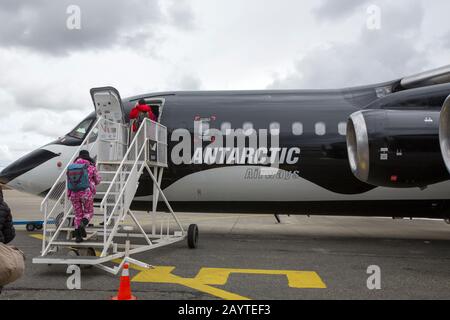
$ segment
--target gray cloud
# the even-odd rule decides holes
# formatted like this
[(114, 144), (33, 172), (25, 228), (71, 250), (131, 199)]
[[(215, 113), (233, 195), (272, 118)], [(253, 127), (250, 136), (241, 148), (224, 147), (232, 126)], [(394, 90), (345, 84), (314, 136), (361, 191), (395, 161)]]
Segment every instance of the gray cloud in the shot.
[(443, 38), (442, 36), (442, 41), (445, 48), (450, 49), (450, 32), (447, 32), (446, 35), (445, 34)]
[[(193, 20), (192, 13), (186, 4), (168, 11), (166, 17), (157, 0), (60, 0), (56, 1), (52, 0), (3, 0), (0, 4), (0, 20), (2, 24), (0, 31), (0, 46), (5, 47), (21, 47), (58, 55), (76, 51), (109, 47), (133, 40), (136, 43), (143, 43), (154, 35), (151, 31), (159, 24), (165, 24), (169, 23), (183, 27), (187, 22)], [(70, 30), (66, 27), (69, 16), (66, 9), (71, 5), (78, 5), (81, 10), (81, 30)], [(172, 19), (173, 14), (178, 19)]]
[(314, 10), (315, 15), (320, 19), (329, 20), (341, 19), (349, 16), (355, 10), (359, 7), (363, 6), (368, 1), (360, 0), (323, 0), (319, 6)]
[(420, 33), (420, 29), (424, 16), (423, 9), (418, 1), (409, 1), (409, 6), (391, 6), (387, 3), (383, 6), (382, 25), (381, 30), (369, 30), (364, 26), (359, 37), (350, 43), (333, 43), (328, 46), (315, 49), (295, 64), (295, 70), (286, 76), (277, 78), (269, 87), (274, 88), (336, 88), (392, 80), (396, 78), (420, 71), (421, 67), (429, 65), (428, 52), (416, 48), (416, 40)]
[(177, 0), (170, 3), (168, 10), (168, 17), (171, 23), (180, 27), (187, 29), (192, 29), (194, 26), (194, 14), (188, 0)]
[(186, 74), (180, 78), (176, 84), (177, 90), (197, 90), (201, 89), (202, 84), (200, 79), (197, 77), (193, 75)]

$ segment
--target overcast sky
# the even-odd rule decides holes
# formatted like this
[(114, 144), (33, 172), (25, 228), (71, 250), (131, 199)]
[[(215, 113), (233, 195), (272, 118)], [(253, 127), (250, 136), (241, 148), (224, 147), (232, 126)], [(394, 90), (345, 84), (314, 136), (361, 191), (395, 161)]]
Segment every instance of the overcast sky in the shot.
[[(0, 5), (0, 151), (0, 166), (66, 133), (92, 110), (89, 94), (90, 87), (109, 85), (117, 86), (123, 96), (165, 90), (256, 89), (277, 88), (336, 88), (385, 81), (437, 67), (450, 64), (450, 22), (448, 18), (450, 4), (449, 0), (375, 0), (371, 1), (357, 0), (159, 0), (1, 0)], [(374, 8), (380, 8), (380, 28), (373, 28)], [(82, 29), (73, 28), (79, 20)], [(79, 19), (76, 8), (81, 9)]]

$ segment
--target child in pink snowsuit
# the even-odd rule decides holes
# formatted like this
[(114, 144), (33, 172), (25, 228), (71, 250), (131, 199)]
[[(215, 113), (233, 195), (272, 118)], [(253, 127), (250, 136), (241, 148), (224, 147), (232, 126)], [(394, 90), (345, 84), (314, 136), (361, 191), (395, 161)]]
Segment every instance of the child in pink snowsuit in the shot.
[(74, 223), (76, 229), (74, 234), (76, 238), (76, 242), (82, 242), (82, 237), (86, 236), (85, 228), (89, 223), (92, 218), (94, 213), (94, 209), (93, 205), (96, 192), (96, 186), (100, 183), (101, 179), (94, 162), (90, 157), (88, 152), (82, 149), (79, 156), (74, 163), (77, 164), (88, 164), (89, 183), (90, 187), (83, 191), (75, 192), (68, 190), (68, 196), (72, 203), (75, 214), (75, 219)]

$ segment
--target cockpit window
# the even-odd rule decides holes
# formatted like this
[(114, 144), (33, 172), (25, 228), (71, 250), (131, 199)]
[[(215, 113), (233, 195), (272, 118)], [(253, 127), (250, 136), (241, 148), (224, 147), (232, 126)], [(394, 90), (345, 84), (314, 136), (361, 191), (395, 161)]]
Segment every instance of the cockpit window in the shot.
[(87, 134), (90, 127), (92, 125), (93, 119), (85, 119), (74, 129), (68, 134), (71, 137), (76, 138), (81, 140), (85, 138), (86, 134)]

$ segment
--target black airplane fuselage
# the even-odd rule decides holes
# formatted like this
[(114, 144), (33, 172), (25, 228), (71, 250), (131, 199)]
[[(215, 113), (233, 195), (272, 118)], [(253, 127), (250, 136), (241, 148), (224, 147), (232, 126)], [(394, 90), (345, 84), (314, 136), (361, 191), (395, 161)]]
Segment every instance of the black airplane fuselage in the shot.
[[(159, 121), (168, 129), (168, 168), (163, 175), (162, 188), (169, 191), (170, 203), (175, 211), (196, 212), (260, 213), (363, 216), (411, 217), (445, 218), (450, 216), (450, 194), (446, 196), (445, 191), (449, 177), (447, 173), (441, 175), (431, 187), (402, 189), (392, 188), (382, 188), (362, 182), (352, 172), (348, 160), (345, 126), (350, 115), (367, 107), (383, 108), (383, 105), (376, 105), (380, 98), (379, 88), (396, 86), (397, 81), (381, 85), (335, 90), (177, 92), (142, 95), (122, 100), (127, 115), (139, 99), (144, 98), (150, 104), (159, 104)], [(279, 128), (279, 148), (287, 150), (301, 149), (297, 161), (279, 163), (280, 172), (284, 173), (283, 177), (258, 176), (257, 165), (247, 162), (235, 164), (215, 163), (173, 162), (172, 152), (180, 142), (179, 136), (173, 133), (181, 129), (188, 130), (193, 154), (196, 144), (206, 148), (214, 141), (203, 139), (195, 129), (196, 121), (206, 121), (210, 129), (223, 130), (224, 123), (233, 130), (242, 129), (248, 123), (257, 132), (261, 130), (270, 130), (273, 125)], [(412, 110), (430, 109), (438, 111), (450, 91), (450, 85), (443, 85), (391, 94), (393, 98), (390, 108), (403, 108), (395, 103), (395, 94), (402, 100), (416, 98), (418, 94), (428, 100), (427, 91), (436, 99), (428, 104), (420, 103), (408, 107)], [(152, 181), (148, 175), (143, 174), (133, 205), (134, 209), (151, 210)], [(82, 142), (78, 139), (68, 136), (54, 143), (77, 146)], [(432, 153), (440, 152), (438, 142), (427, 146)], [(95, 118), (94, 112), (88, 118)], [(164, 209), (162, 201), (159, 206)]]
[[(208, 119), (210, 128), (221, 129), (222, 123), (229, 123), (233, 129), (242, 128), (244, 123), (251, 123), (254, 129), (270, 129), (271, 123), (278, 123), (280, 127), (280, 148), (292, 148), (297, 147), (301, 148), (300, 160), (294, 164), (279, 164), (280, 169), (286, 172), (294, 172), (302, 178), (334, 194), (345, 195), (363, 195), (378, 187), (361, 182), (353, 175), (349, 167), (345, 134), (339, 131), (339, 124), (346, 123), (349, 115), (366, 107), (378, 99), (375, 86), (362, 88), (339, 90), (227, 92), (181, 92), (167, 95), (151, 96), (141, 96), (130, 99), (125, 104), (127, 111), (132, 108), (137, 98), (156, 99), (163, 96), (165, 100), (159, 121), (168, 128), (169, 138), (169, 153), (178, 142), (170, 138), (175, 130), (182, 128), (188, 129), (194, 139), (199, 136), (194, 127), (194, 121), (199, 119)], [(423, 216), (440, 218), (448, 214), (448, 199), (419, 199), (365, 200), (363, 196), (360, 200), (338, 200), (302, 201), (302, 196), (299, 192), (298, 201), (263, 201), (241, 201), (216, 200), (212, 201), (172, 201), (174, 208), (179, 211), (208, 212), (282, 213), (295, 214), (334, 214), (384, 216), (403, 216), (408, 217)], [(167, 172), (164, 176), (162, 185), (165, 189), (184, 177), (223, 167), (229, 167), (229, 164), (183, 164), (175, 165), (171, 163)], [(148, 196), (152, 191), (151, 181), (148, 176), (143, 176), (136, 196)], [(426, 108), (440, 108), (450, 88), (447, 84), (438, 90), (436, 105), (427, 105)], [(293, 123), (302, 123), (302, 134), (293, 135)], [(221, 188), (221, 182), (211, 181), (211, 188)], [(325, 132), (317, 132), (317, 124), (325, 124)], [(440, 153), (437, 142), (432, 148), (435, 152)], [(444, 173), (441, 181), (449, 180), (448, 174)], [(150, 204), (138, 203), (137, 207), (144, 208)], [(411, 91), (407, 95), (414, 97), (418, 94)], [(223, 189), (224, 198), (229, 190)], [(418, 105), (416, 109), (423, 109), (424, 105)], [(204, 147), (212, 142), (203, 142)], [(277, 193), (276, 184), (272, 192)], [(250, 179), (259, 179), (252, 175)], [(246, 192), (258, 192), (250, 189)]]

